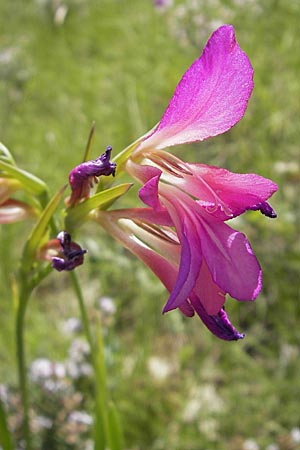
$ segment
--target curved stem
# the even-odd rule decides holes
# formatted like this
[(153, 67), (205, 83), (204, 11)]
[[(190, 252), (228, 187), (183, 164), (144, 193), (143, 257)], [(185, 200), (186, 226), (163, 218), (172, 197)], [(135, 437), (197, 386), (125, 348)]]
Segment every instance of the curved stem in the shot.
[(28, 302), (31, 293), (27, 286), (25, 279), (21, 276), (19, 288), (18, 308), (16, 318), (16, 346), (18, 373), (19, 386), (21, 395), (21, 399), (23, 410), (23, 420), (22, 425), (24, 438), (26, 443), (26, 450), (31, 450), (32, 446), (29, 418), (29, 410), (28, 391), (27, 380), (26, 361), (25, 352), (24, 333), (25, 315)]

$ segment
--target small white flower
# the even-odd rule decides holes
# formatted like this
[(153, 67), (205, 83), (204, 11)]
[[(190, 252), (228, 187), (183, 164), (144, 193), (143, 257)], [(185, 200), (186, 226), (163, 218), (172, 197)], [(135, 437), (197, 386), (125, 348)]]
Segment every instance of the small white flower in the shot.
[(218, 394), (214, 386), (210, 384), (205, 384), (201, 386), (193, 387), (190, 392), (189, 399), (183, 411), (182, 417), (184, 421), (189, 423), (195, 421), (201, 413), (205, 414), (219, 412), (224, 410), (224, 404), (222, 398)]
[(89, 355), (90, 351), (88, 343), (84, 340), (80, 338), (78, 338), (73, 340), (70, 346), (69, 351), (69, 358), (73, 361), (79, 363), (86, 359), (87, 356)]
[(100, 298), (98, 303), (99, 307), (104, 314), (109, 315), (114, 315), (116, 312), (116, 306), (112, 298), (104, 296)]
[(299, 443), (300, 441), (300, 429), (297, 427), (296, 427), (292, 429), (290, 435), (291, 433), (291, 437), (294, 442), (295, 443)]
[(160, 381), (162, 381), (166, 379), (172, 372), (173, 371), (173, 367), (171, 363), (165, 359), (158, 357), (154, 356), (149, 358), (148, 363), (148, 369), (151, 375), (156, 379)]
[(277, 444), (273, 443), (269, 445), (266, 447), (266, 450), (280, 450), (279, 446)]
[(90, 425), (93, 423), (93, 419), (91, 415), (90, 415), (84, 411), (72, 411), (68, 417), (68, 421), (73, 422), (75, 422), (79, 424)]
[(275, 171), (279, 174), (295, 174), (299, 173), (300, 167), (299, 168), (299, 163), (296, 161), (276, 161), (273, 166)]
[(8, 403), (9, 395), (8, 389), (6, 385), (2, 384), (0, 384), (0, 398), (2, 402), (6, 404)]
[(52, 427), (53, 423), (53, 421), (49, 418), (45, 416), (41, 415), (39, 415), (34, 418), (34, 424), (38, 430), (45, 429), (49, 429)]
[(70, 317), (72, 318), (69, 318), (62, 323), (61, 328), (62, 332), (66, 335), (71, 335), (80, 331), (81, 331), (82, 327), (82, 325), (80, 319), (75, 317)]
[(68, 11), (68, 9), (66, 5), (59, 5), (56, 10), (54, 16), (54, 21), (55, 25), (60, 26), (64, 24)]
[(259, 446), (256, 441), (252, 439), (249, 439), (245, 441), (243, 445), (243, 450), (259, 450)]
[(64, 378), (66, 374), (65, 367), (63, 363), (52, 361), (45, 358), (38, 358), (32, 362), (29, 373), (32, 380), (36, 382), (44, 380), (52, 377), (59, 378)]

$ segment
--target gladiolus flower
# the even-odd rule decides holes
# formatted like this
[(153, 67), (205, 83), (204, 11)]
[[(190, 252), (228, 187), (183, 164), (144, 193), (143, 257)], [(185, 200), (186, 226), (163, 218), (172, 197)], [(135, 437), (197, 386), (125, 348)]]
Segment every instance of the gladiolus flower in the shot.
[(163, 312), (178, 308), (187, 316), (193, 316), (195, 311), (212, 333), (224, 340), (236, 340), (244, 337), (231, 324), (225, 312), (224, 306), (226, 293), (241, 301), (252, 301), (258, 296), (262, 285), (262, 270), (245, 235), (231, 228), (226, 222), (248, 210), (257, 210), (272, 219), (277, 216), (267, 200), (277, 189), (277, 185), (270, 180), (255, 174), (240, 174), (208, 165), (186, 163), (163, 150), (171, 146), (203, 140), (227, 131), (243, 117), (253, 88), (253, 69), (247, 56), (237, 44), (233, 27), (226, 24), (214, 32), (208, 42), (200, 58), (196, 60), (183, 76), (162, 118), (156, 127), (137, 142), (125, 166), (126, 171), (143, 185), (139, 192), (140, 198), (149, 208), (95, 212), (95, 219), (110, 233), (145, 263), (159, 278), (170, 293)]
[(37, 213), (35, 209), (29, 205), (23, 202), (13, 199), (8, 199), (0, 205), (0, 224), (7, 224), (16, 222), (28, 219), (33, 218)]
[(7, 224), (19, 221), (28, 219), (34, 217), (37, 213), (35, 209), (26, 203), (15, 199), (10, 196), (22, 188), (22, 184), (15, 179), (7, 178), (0, 178), (0, 224)]
[(125, 170), (143, 185), (139, 193), (141, 200), (150, 208), (105, 212), (98, 212), (96, 217), (105, 229), (147, 264), (169, 290), (170, 296), (162, 312), (178, 308), (187, 316), (192, 316), (196, 312), (212, 333), (224, 340), (235, 340), (245, 337), (233, 327), (224, 310), (225, 295), (229, 294), (240, 301), (254, 300), (259, 294), (262, 284), (262, 271), (245, 235), (224, 223), (248, 210), (258, 210), (269, 218), (277, 217), (267, 200), (278, 189), (275, 183), (256, 174), (237, 174), (221, 168), (199, 164), (186, 163), (163, 150), (168, 147), (185, 143), (200, 141), (227, 131), (243, 117), (253, 88), (253, 69), (247, 56), (237, 44), (233, 27), (226, 25), (213, 32), (200, 58), (196, 60), (183, 76), (161, 120), (155, 128), (139, 141), (126, 164)]
[(187, 316), (192, 316), (196, 312), (208, 328), (221, 339), (234, 340), (244, 337), (231, 324), (224, 310), (225, 297), (227, 293), (241, 301), (254, 300), (259, 294), (262, 284), (262, 271), (245, 235), (229, 227), (225, 222), (241, 214), (247, 210), (259, 210), (264, 214), (272, 218), (277, 216), (267, 200), (278, 188), (272, 181), (255, 174), (236, 174), (220, 168), (199, 164), (185, 163), (174, 156), (162, 151), (157, 151), (148, 157), (152, 165), (140, 165), (130, 161), (126, 164), (129, 173), (144, 184), (140, 191), (140, 198), (150, 209), (136, 209), (97, 213), (97, 220), (118, 240), (147, 264), (169, 290), (170, 296), (162, 312), (178, 308)]

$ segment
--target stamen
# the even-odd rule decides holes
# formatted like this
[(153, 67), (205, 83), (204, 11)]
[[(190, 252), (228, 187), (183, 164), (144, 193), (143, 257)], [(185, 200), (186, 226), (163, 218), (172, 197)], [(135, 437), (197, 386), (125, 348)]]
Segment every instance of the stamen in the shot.
[(131, 221), (133, 222), (139, 227), (143, 229), (147, 232), (158, 238), (170, 243), (173, 244), (179, 245), (179, 242), (171, 237), (169, 234), (160, 227), (154, 224), (152, 224), (135, 219)]
[(164, 168), (172, 174), (179, 177), (183, 177), (183, 175), (192, 175), (192, 173), (185, 163), (175, 156), (168, 153), (168, 152), (162, 151), (156, 151), (148, 153), (145, 156), (156, 164)]

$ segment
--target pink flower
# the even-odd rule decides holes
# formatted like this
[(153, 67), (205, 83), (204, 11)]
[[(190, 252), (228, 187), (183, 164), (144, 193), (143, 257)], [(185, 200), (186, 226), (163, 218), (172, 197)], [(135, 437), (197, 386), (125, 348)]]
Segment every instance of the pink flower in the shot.
[(234, 340), (244, 337), (230, 323), (224, 309), (225, 295), (229, 295), (241, 301), (252, 301), (258, 296), (262, 285), (262, 271), (245, 235), (231, 228), (226, 222), (248, 210), (258, 210), (268, 217), (277, 217), (267, 200), (278, 189), (275, 183), (256, 174), (236, 174), (225, 169), (199, 164), (186, 163), (163, 150), (164, 148), (190, 142), (200, 141), (227, 131), (242, 118), (253, 88), (253, 71), (247, 56), (236, 43), (233, 27), (226, 24), (213, 33), (206, 46), (201, 57), (187, 70), (179, 84), (159, 124), (138, 143), (125, 166), (126, 171), (143, 185), (139, 192), (140, 199), (150, 208), (142, 209), (132, 209), (97, 213), (97, 219), (103, 227), (147, 264), (171, 293), (163, 312), (178, 308), (187, 316), (192, 316), (196, 312), (208, 328), (221, 339)]
[(7, 224), (28, 219), (35, 217), (37, 211), (33, 207), (26, 203), (22, 201), (13, 198), (12, 195), (16, 192), (22, 189), (22, 185), (17, 180), (10, 178), (4, 178), (0, 177), (0, 224)]

